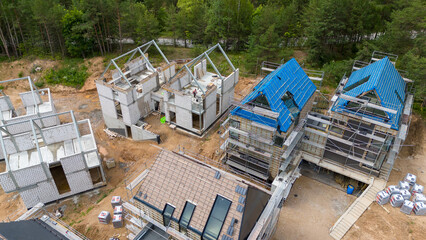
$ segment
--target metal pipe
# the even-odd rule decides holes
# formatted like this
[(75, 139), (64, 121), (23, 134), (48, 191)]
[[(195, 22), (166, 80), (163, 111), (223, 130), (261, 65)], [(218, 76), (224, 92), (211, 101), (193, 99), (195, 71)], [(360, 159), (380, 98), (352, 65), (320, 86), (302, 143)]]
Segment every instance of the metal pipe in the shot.
[(130, 87), (131, 85), (131, 84), (127, 78), (123, 73), (116, 63), (114, 62), (116, 61), (112, 60), (111, 61), (119, 72), (129, 85)]

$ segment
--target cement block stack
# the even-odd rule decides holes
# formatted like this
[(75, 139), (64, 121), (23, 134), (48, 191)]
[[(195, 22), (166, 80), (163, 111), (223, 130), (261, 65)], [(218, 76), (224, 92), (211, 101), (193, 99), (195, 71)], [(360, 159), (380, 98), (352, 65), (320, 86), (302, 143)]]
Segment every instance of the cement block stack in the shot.
[(383, 190), (383, 191), (378, 192), (377, 196), (376, 197), (376, 202), (381, 205), (383, 205), (389, 202), (390, 198), (390, 196), (387, 192)]
[(414, 206), (414, 203), (412, 202), (413, 201), (405, 200), (400, 210), (402, 212), (408, 215), (410, 215), (413, 210)]
[(410, 215), (412, 211), (417, 215), (426, 215), (426, 197), (423, 193), (424, 187), (416, 182), (417, 178), (414, 174), (409, 173), (405, 176), (404, 180), (399, 182), (397, 186), (393, 185), (388, 186), (385, 190), (378, 192), (376, 196), (376, 202), (381, 205), (383, 205), (389, 202), (394, 207), (400, 207), (400, 211), (404, 213)]
[(410, 200), (411, 196), (411, 192), (410, 194), (409, 190), (405, 189), (403, 190), (401, 190), (401, 194), (404, 199), (406, 200)]
[(411, 191), (411, 193), (414, 197), (414, 194), (419, 193), (423, 193), (424, 189), (425, 188), (421, 185), (415, 183), (412, 188)]
[(387, 193), (392, 196), (392, 195), (396, 194), (400, 194), (401, 192), (401, 190), (397, 187), (399, 186), (391, 185), (386, 189), (386, 191)]
[(421, 193), (415, 193), (413, 197), (413, 201), (416, 202), (421, 202), (426, 203), (426, 197)]
[(121, 214), (116, 214), (118, 215), (114, 215), (113, 218), (112, 222), (114, 227), (115, 228), (119, 228), (123, 227), (123, 219)]
[(410, 183), (404, 181), (400, 181), (399, 184), (399, 189), (402, 190), (410, 190)]
[(123, 213), (123, 207), (121, 206), (115, 206), (114, 209), (114, 215), (122, 215)]
[(404, 181), (409, 183), (411, 187), (412, 186), (416, 183), (416, 176), (410, 173), (407, 173), (406, 178), (405, 176)]
[(99, 214), (98, 218), (100, 223), (105, 224), (109, 224), (110, 220), (111, 220), (111, 216), (109, 212), (107, 211), (103, 211)]
[(426, 215), (426, 204), (422, 202), (416, 202), (414, 205), (413, 212), (417, 215)]
[(122, 205), (121, 197), (119, 196), (113, 196), (111, 202), (112, 208), (116, 207), (114, 206), (118, 206)]
[(404, 202), (404, 199), (401, 194), (396, 194), (392, 195), (390, 202), (393, 207), (401, 207)]

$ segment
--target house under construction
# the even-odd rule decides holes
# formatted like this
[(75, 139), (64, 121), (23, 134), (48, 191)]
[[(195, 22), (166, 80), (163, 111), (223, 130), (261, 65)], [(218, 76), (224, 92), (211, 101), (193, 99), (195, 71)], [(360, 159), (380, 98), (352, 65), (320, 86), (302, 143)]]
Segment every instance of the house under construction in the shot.
[[(161, 149), (152, 167), (141, 174), (144, 177), (135, 179), (136, 183), (132, 182), (128, 187), (136, 190), (135, 194), (123, 205), (129, 214), (126, 218), (129, 222), (128, 229), (148, 227), (177, 239), (247, 239), (251, 233), (271, 196), (269, 191), (222, 169), (214, 167), (194, 157), (183, 152), (172, 152)], [(151, 238), (138, 238), (142, 240)]]
[[(238, 71), (232, 64), (219, 44), (211, 48), (198, 57), (187, 63), (176, 73), (176, 63), (168, 60), (153, 40), (112, 60), (100, 78), (96, 83), (104, 119), (107, 128), (124, 136), (137, 140), (153, 140), (160, 141), (160, 136), (147, 129), (148, 124), (143, 120), (155, 111), (164, 114), (166, 121), (170, 124), (201, 136), (215, 121), (223, 113), (227, 110), (234, 92), (234, 88), (238, 80)], [(216, 48), (221, 51), (233, 72), (227, 76), (221, 75), (209, 56)], [(164, 63), (155, 68), (148, 58), (147, 50), (153, 45), (163, 58)], [(208, 72), (207, 68), (212, 68), (214, 73)], [(115, 70), (109, 71), (110, 66)], [(121, 68), (120, 61), (124, 61)]]
[(315, 166), (319, 173), (322, 168), (369, 185), (340, 218), (330, 230), (330, 235), (335, 239), (341, 239), (374, 200), (377, 192), (384, 188), (399, 152), (407, 136), (410, 123), (413, 100), (413, 96), (410, 91), (411, 80), (402, 77), (394, 65), (397, 57), (393, 55), (388, 55), (378, 52), (374, 52), (371, 61), (366, 63), (355, 62), (352, 74), (348, 77), (344, 76), (330, 101), (329, 107), (324, 109), (316, 108), (306, 116), (306, 121), (294, 134), (299, 137), (292, 142), (296, 147), (287, 150), (283, 155), (284, 161), (304, 161)]
[[(323, 74), (318, 73), (310, 78), (294, 58), (286, 63), (278, 66), (278, 68), (264, 78), (241, 103), (236, 106), (231, 112), (229, 117), (223, 125), (228, 127), (222, 137), (227, 139), (221, 148), (226, 150), (225, 162), (234, 169), (244, 172), (263, 180), (272, 179), (278, 175), (281, 164), (285, 158), (284, 151), (288, 148), (291, 141), (295, 136), (292, 135), (293, 130), (301, 122), (303, 122), (307, 112), (311, 110), (317, 88), (312, 81), (321, 81)], [(287, 165), (291, 162), (287, 161)], [(283, 166), (283, 170), (287, 167)]]
[[(77, 121), (74, 116), (73, 112), (55, 113), (42, 112), (40, 105), (46, 104), (54, 111), (53, 102), (50, 97), (49, 89), (39, 90), (34, 86), (32, 81), (28, 78), (32, 91), (20, 95), (25, 108), (15, 108), (9, 104), (11, 103), (9, 96), (3, 95), (3, 105), (9, 108), (2, 108), (3, 116), (11, 113), (12, 118), (8, 121), (3, 121), (0, 127), (1, 134), (0, 138), (2, 163), (4, 171), (0, 175), (0, 184), (5, 192), (19, 192), (26, 207), (30, 208), (40, 202), (47, 203), (103, 185), (106, 181), (90, 122), (88, 119)], [(42, 102), (42, 97), (46, 97), (44, 91), (48, 93), (49, 102)], [(0, 82), (5, 83), (21, 79)]]

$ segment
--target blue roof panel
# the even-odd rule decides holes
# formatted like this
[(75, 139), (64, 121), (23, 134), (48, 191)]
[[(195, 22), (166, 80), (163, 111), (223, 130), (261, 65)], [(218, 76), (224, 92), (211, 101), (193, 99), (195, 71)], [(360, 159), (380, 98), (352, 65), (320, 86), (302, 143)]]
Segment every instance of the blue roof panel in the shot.
[[(399, 95), (404, 102), (405, 97), (405, 90), (406, 84), (405, 82), (394, 66), (387, 57), (386, 57), (378, 61), (356, 71), (352, 73), (345, 87), (354, 84), (368, 77), (369, 77), (368, 81), (344, 93), (346, 95), (353, 97), (357, 97), (369, 91), (375, 91), (383, 107), (396, 110), (396, 114), (386, 112), (389, 118), (388, 124), (390, 123), (392, 129), (399, 130), (399, 119), (402, 113), (404, 107), (404, 103), (400, 101), (398, 95)], [(353, 113), (353, 114), (365, 116), (374, 120), (384, 122), (384, 119), (364, 114), (364, 113), (356, 111), (352, 111), (344, 108), (348, 102), (347, 100), (340, 98), (333, 106), (332, 110), (338, 112), (344, 111)]]
[(235, 115), (272, 127), (278, 127), (283, 132), (287, 132), (293, 122), (292, 116), (289, 110), (284, 103), (282, 99), (283, 95), (288, 91), (292, 94), (295, 102), (299, 110), (303, 108), (311, 96), (315, 93), (316, 87), (303, 70), (294, 58), (293, 58), (265, 77), (241, 103), (245, 104), (256, 99), (259, 95), (264, 95), (270, 107), (273, 112), (279, 113), (278, 121), (245, 110), (238, 107), (233, 110), (231, 114)]

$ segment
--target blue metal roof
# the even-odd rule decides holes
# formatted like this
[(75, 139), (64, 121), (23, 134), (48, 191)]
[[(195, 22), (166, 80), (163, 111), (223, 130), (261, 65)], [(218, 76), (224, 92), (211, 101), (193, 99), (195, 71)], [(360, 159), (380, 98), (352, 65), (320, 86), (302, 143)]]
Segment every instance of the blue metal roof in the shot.
[(230, 114), (235, 115), (275, 128), (279, 127), (282, 132), (287, 132), (293, 122), (292, 116), (289, 110), (284, 103), (282, 99), (283, 95), (288, 91), (293, 95), (293, 98), (299, 110), (303, 108), (311, 96), (315, 93), (316, 87), (294, 58), (293, 58), (265, 77), (242, 102), (242, 105), (254, 100), (259, 96), (264, 95), (270, 107), (273, 112), (279, 113), (278, 121), (270, 118), (247, 111), (239, 107), (235, 108)]
[[(404, 107), (406, 83), (405, 82), (394, 66), (387, 57), (386, 57), (378, 61), (356, 71), (352, 73), (345, 87), (350, 87), (351, 85), (368, 78), (368, 81), (344, 93), (344, 94), (352, 97), (356, 97), (373, 90), (376, 94), (380, 102), (382, 107), (392, 109), (398, 112), (395, 114), (385, 111), (389, 119), (386, 123), (391, 124), (391, 128), (397, 130), (399, 129), (399, 119), (402, 113)], [(340, 112), (344, 111), (363, 116), (381, 122), (386, 122), (383, 118), (376, 117), (365, 114), (361, 112), (352, 111), (344, 108), (348, 102), (347, 100), (340, 98), (333, 106), (332, 110), (336, 112)]]

